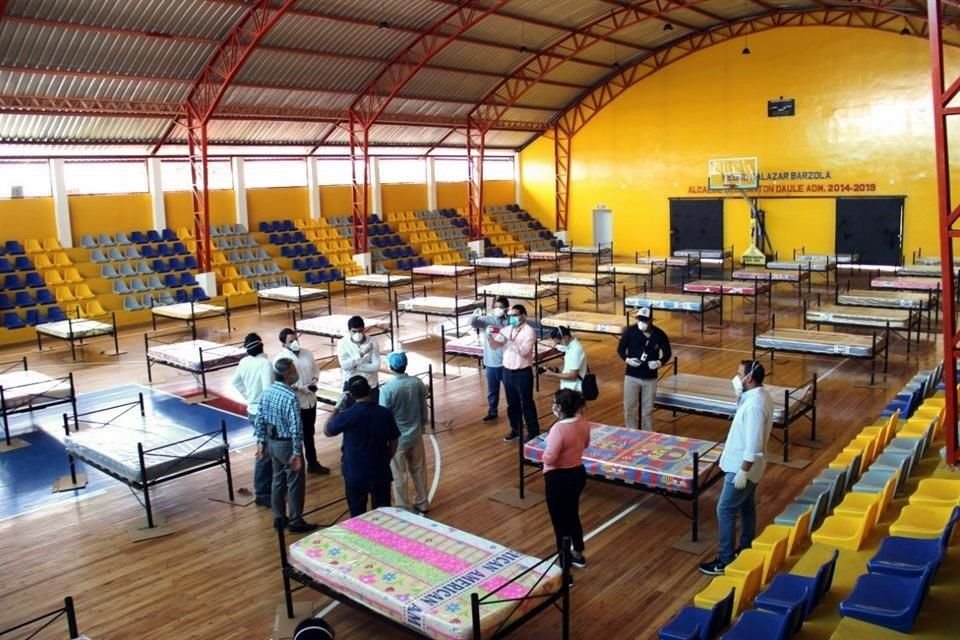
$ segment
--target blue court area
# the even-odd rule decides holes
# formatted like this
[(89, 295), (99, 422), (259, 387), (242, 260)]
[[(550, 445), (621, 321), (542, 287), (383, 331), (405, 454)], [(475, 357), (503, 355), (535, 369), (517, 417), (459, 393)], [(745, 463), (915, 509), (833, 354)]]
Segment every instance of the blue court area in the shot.
[[(54, 493), (50, 490), (57, 479), (69, 473), (69, 465), (63, 442), (63, 413), (71, 410), (68, 404), (10, 417), (11, 431), (31, 446), (0, 454), (0, 520), (53, 505), (79, 500), (101, 493), (108, 488), (127, 491), (123, 485), (102, 473), (77, 461), (77, 471), (88, 475), (88, 486), (82, 490)], [(221, 420), (226, 420), (229, 445), (232, 450), (254, 443), (252, 430), (246, 418), (200, 404), (189, 404), (177, 396), (138, 385), (124, 385), (100, 391), (81, 394), (77, 397), (79, 414), (133, 401), (143, 393), (146, 420), (159, 419), (177, 424), (200, 433), (208, 432), (219, 427)], [(140, 424), (139, 411), (135, 409), (121, 416), (122, 424)]]

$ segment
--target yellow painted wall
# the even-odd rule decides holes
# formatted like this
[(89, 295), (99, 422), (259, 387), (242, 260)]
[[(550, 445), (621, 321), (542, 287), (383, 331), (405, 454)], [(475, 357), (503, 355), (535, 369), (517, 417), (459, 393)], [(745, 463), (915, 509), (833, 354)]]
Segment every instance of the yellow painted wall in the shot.
[(22, 199), (0, 199), (0, 239), (7, 240), (43, 239), (57, 236), (53, 198), (24, 198)]
[[(938, 245), (928, 46), (925, 40), (868, 30), (818, 27), (777, 29), (750, 37), (751, 56), (743, 56), (741, 40), (717, 45), (678, 62), (644, 80), (608, 105), (573, 139), (568, 226), (573, 244), (592, 242), (591, 210), (601, 202), (614, 210), (614, 230), (618, 253), (650, 249), (657, 253), (668, 250), (669, 197), (690, 197), (689, 187), (706, 185), (707, 159), (735, 156), (758, 156), (761, 172), (830, 170), (832, 184), (875, 184), (874, 191), (839, 195), (906, 195), (904, 251), (936, 252)], [(808, 250), (834, 250), (834, 201), (831, 197), (822, 199), (761, 197), (760, 206), (767, 211), (770, 238), (781, 256), (804, 244)], [(552, 228), (554, 213), (553, 140), (539, 139), (520, 154), (524, 205)], [(746, 202), (730, 199), (725, 206), (725, 239), (742, 251), (749, 237)], [(767, 118), (766, 101), (781, 96), (796, 99), (796, 117)], [(950, 49), (951, 62), (960, 61), (957, 50)], [(826, 182), (802, 181), (803, 185)]]
[(514, 181), (510, 180), (499, 180), (497, 181), (484, 181), (484, 192), (483, 197), (485, 206), (514, 204), (516, 199)]
[(384, 212), (398, 212), (418, 210), (423, 210), (427, 208), (427, 184), (386, 184), (381, 186), (382, 203)]
[(323, 217), (336, 217), (350, 215), (352, 211), (352, 188), (349, 186), (321, 186), (320, 190), (321, 210)]
[(282, 188), (270, 188), (250, 189), (246, 191), (249, 226), (252, 230), (259, 229), (259, 222), (287, 219), (309, 219), (308, 187), (284, 187)]
[(438, 208), (466, 208), (467, 204), (467, 182), (437, 182), (437, 204)]
[(150, 195), (145, 192), (135, 194), (99, 195), (74, 195), (68, 196), (73, 241), (76, 245), (83, 235), (97, 235), (101, 233), (115, 233), (119, 231), (146, 230), (152, 227)]
[[(193, 230), (193, 209), (191, 192), (164, 192), (164, 199), (167, 222), (167, 226), (175, 230), (181, 227), (187, 227)], [(236, 211), (233, 190), (216, 190), (209, 193), (211, 224), (236, 224)], [(141, 228), (150, 228), (150, 221), (148, 217), (147, 226)]]

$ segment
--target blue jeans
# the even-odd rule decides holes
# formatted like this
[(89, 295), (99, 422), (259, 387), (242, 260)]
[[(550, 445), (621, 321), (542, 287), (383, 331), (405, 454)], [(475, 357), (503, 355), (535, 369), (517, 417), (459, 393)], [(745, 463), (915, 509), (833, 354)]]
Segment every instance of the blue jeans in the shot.
[(729, 564), (733, 561), (735, 552), (734, 541), (736, 530), (736, 520), (738, 513), (741, 518), (741, 526), (740, 547), (749, 548), (756, 534), (756, 513), (755, 496), (756, 484), (748, 480), (746, 487), (742, 490), (737, 490), (734, 485), (734, 478), (736, 474), (729, 472), (725, 474), (722, 490), (717, 505), (717, 511), (719, 535), (719, 559), (724, 565)]
[[(272, 462), (268, 450), (263, 459), (255, 459), (254, 472), (254, 493), (256, 498), (263, 502), (271, 502), (273, 474)], [(248, 416), (252, 424), (255, 416)]]
[(499, 403), (500, 392), (500, 388), (503, 378), (503, 366), (497, 367), (486, 367), (488, 414), (492, 416), (497, 416)]

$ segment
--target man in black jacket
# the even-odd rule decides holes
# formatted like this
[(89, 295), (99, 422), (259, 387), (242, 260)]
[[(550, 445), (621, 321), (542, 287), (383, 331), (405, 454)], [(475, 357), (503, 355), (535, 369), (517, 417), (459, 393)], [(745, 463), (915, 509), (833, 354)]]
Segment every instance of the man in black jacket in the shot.
[[(627, 363), (624, 381), (624, 399), (625, 425), (629, 428), (648, 430), (653, 430), (652, 415), (656, 390), (658, 371), (663, 362), (671, 360), (672, 353), (668, 337), (664, 332), (653, 324), (652, 310), (646, 306), (637, 311), (637, 323), (628, 327), (622, 336), (618, 348), (618, 355)], [(641, 416), (638, 422), (638, 409), (640, 409)]]

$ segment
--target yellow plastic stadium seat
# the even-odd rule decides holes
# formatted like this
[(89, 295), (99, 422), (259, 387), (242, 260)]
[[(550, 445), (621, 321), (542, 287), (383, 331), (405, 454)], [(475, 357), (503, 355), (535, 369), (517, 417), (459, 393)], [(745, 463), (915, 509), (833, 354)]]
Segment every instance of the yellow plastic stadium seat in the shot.
[(221, 252), (213, 252), (212, 257), (212, 265), (225, 265), (229, 263), (225, 255)]
[(896, 430), (896, 425), (898, 424), (900, 412), (898, 408), (889, 418), (882, 420), (882, 424), (877, 424), (865, 427), (861, 430), (860, 435), (871, 436), (877, 438), (877, 449), (874, 453), (874, 460), (877, 454), (890, 442)]
[(61, 274), (58, 270), (54, 269), (53, 270), (45, 271), (43, 275), (44, 280), (48, 287), (51, 286), (61, 285), (64, 284), (64, 280)]
[(75, 301), (76, 298), (69, 288), (70, 287), (62, 286), (56, 289), (55, 296), (58, 304)]
[(294, 221), (294, 225), (296, 229), (301, 230), (305, 229), (308, 226), (304, 220), (300, 219), (295, 219)]
[(26, 239), (24, 243), (24, 249), (27, 254), (35, 254), (42, 253), (44, 250), (41, 245), (40, 241), (35, 239)]
[(182, 240), (193, 239), (193, 231), (188, 227), (178, 227), (177, 232), (176, 232), (179, 239)]
[(933, 441), (937, 423), (937, 419), (929, 417), (921, 417), (919, 418), (912, 418), (906, 422), (896, 435), (902, 438), (922, 439), (926, 442), (925, 446), (929, 446)]
[(78, 284), (75, 289), (75, 294), (76, 298), (81, 300), (92, 299), (96, 297), (92, 291), (87, 284)]
[(929, 539), (938, 538), (943, 532), (952, 513), (952, 508), (944, 507), (932, 507), (909, 504), (901, 510), (899, 518), (890, 526), (889, 535), (905, 537)]
[(949, 508), (960, 505), (960, 480), (933, 478), (928, 478), (920, 481), (917, 488), (908, 500), (911, 505), (941, 508)]
[(45, 238), (42, 243), (43, 249), (48, 252), (62, 251), (62, 246), (57, 238)]
[(82, 318), (87, 317), (82, 307), (78, 304), (68, 304), (64, 306), (65, 315), (72, 319), (78, 319)]
[(861, 468), (867, 468), (874, 460), (876, 456), (880, 442), (879, 432), (872, 435), (861, 432), (851, 441), (849, 446), (854, 447), (863, 447), (863, 456)]
[(92, 300), (86, 304), (85, 308), (85, 312), (86, 316), (90, 317), (95, 316), (100, 316), (107, 315), (106, 311), (98, 300)]
[(882, 507), (882, 494), (876, 494), (853, 492), (851, 491), (845, 495), (841, 503), (834, 508), (834, 515), (853, 517), (853, 518), (862, 517), (873, 512), (873, 519), (867, 522), (867, 527), (872, 530), (880, 516), (880, 511)]
[(196, 254), (197, 250), (197, 244), (195, 240), (187, 240), (185, 243), (188, 252), (192, 254)]
[(227, 282), (222, 285), (222, 295), (225, 297), (231, 297), (237, 295), (239, 293), (233, 284), (229, 282)]
[(815, 543), (855, 551), (859, 550), (868, 536), (871, 530), (869, 523), (876, 522), (879, 505), (879, 499), (875, 498), (870, 507), (860, 517), (854, 517), (839, 515), (833, 515), (827, 518), (817, 530), (813, 532), (811, 537)]
[(78, 270), (74, 267), (69, 267), (65, 269), (64, 268), (63, 277), (64, 282), (71, 283), (78, 283), (84, 281)]
[(765, 559), (764, 566), (763, 583), (767, 584), (779, 570), (787, 555), (787, 551), (790, 534), (790, 528), (782, 525), (771, 524), (766, 527), (763, 532), (752, 541), (751, 548), (763, 554)]
[(237, 290), (238, 294), (247, 294), (254, 293), (254, 290), (246, 280), (240, 280), (238, 283)]
[(787, 555), (791, 556), (799, 553), (804, 544), (809, 537), (813, 512), (812, 505), (799, 517), (793, 525), (768, 525), (771, 526), (784, 526), (789, 529), (789, 534), (787, 548)]
[(724, 568), (724, 577), (728, 578), (736, 583), (739, 603), (745, 607), (751, 603), (763, 585), (765, 558), (763, 553), (752, 549), (744, 549), (735, 560)]
[(835, 469), (846, 470), (848, 478), (852, 478), (852, 482), (856, 481), (864, 468), (863, 459), (863, 447), (854, 447), (852, 442), (828, 464), (829, 468)]
[(57, 266), (72, 266), (73, 263), (65, 252), (55, 253), (53, 262)]
[(738, 615), (742, 609), (741, 596), (737, 582), (726, 576), (718, 576), (712, 579), (708, 586), (694, 596), (694, 604), (697, 608), (706, 609), (711, 609), (717, 604), (729, 596), (732, 589), (734, 592), (734, 598), (732, 616), (734, 617)]
[(37, 255), (33, 258), (34, 267), (38, 270), (41, 270), (53, 268), (54, 266), (52, 262), (49, 257), (45, 254), (42, 253)]
[(224, 275), (226, 280), (236, 280), (240, 278), (240, 276), (236, 268), (232, 266), (226, 266), (224, 271)]

